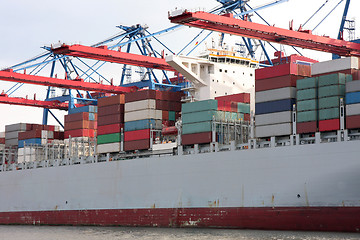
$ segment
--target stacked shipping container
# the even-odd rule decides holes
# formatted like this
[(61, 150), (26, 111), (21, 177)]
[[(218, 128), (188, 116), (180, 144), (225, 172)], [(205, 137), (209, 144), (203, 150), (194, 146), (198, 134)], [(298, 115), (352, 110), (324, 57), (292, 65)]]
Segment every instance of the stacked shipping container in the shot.
[(291, 59), (290, 55), (290, 61), (286, 63), (277, 65), (272, 67), (264, 68), (256, 70), (255, 81), (255, 115), (256, 137), (262, 138), (264, 137), (288, 135), (292, 134), (292, 114), (293, 106), (296, 102), (296, 80), (306, 77), (311, 75), (311, 66), (307, 64), (299, 64)]
[(359, 129), (360, 127), (360, 80), (354, 80), (356, 81), (347, 82), (346, 85), (346, 128), (349, 129)]
[(220, 97), (218, 97), (214, 100), (207, 100), (182, 104), (182, 145), (188, 145), (209, 143), (213, 140), (212, 138), (213, 120), (220, 121), (249, 121), (250, 117), (250, 93), (240, 93), (242, 94), (237, 94)]
[(0, 151), (5, 149), (5, 132), (0, 132)]
[(69, 110), (69, 114), (65, 116), (65, 137), (67, 140), (70, 136), (73, 137), (88, 137), (93, 138), (96, 136), (97, 122), (97, 107), (92, 105), (87, 105), (89, 106), (80, 107)]
[(296, 128), (298, 134), (309, 133), (315, 133), (318, 129), (318, 77), (312, 77), (310, 78), (298, 79), (296, 87), (297, 89), (297, 99), (296, 103), (297, 109), (297, 117), (296, 122), (297, 126)]
[(125, 97), (122, 93), (121, 95), (116, 95), (109, 97), (102, 98), (98, 99), (98, 120), (97, 143), (97, 153), (117, 152), (121, 151), (122, 134), (122, 130), (124, 126), (124, 111)]

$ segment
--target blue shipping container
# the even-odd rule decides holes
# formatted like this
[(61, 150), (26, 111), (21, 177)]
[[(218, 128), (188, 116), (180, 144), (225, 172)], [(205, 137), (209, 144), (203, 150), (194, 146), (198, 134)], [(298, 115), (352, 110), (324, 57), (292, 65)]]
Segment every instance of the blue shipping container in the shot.
[(360, 92), (349, 92), (351, 93), (346, 93), (346, 104), (351, 104), (360, 103)]
[(97, 111), (97, 106), (89, 105), (87, 106), (80, 107), (76, 108), (73, 108), (69, 110), (69, 114), (79, 113), (81, 112), (85, 112), (96, 113)]
[(292, 99), (285, 99), (273, 101), (268, 102), (256, 103), (255, 108), (255, 114), (257, 115), (270, 113), (286, 111), (292, 111), (293, 105), (294, 104), (296, 103), (296, 99), (290, 98)]
[(142, 119), (144, 120), (129, 121), (124, 123), (124, 131), (132, 131), (146, 129), (150, 129), (150, 127), (153, 129), (162, 129), (162, 125), (161, 120), (147, 119)]
[(19, 140), (18, 143), (18, 148), (24, 148), (25, 144), (26, 146), (33, 145), (41, 145), (41, 138), (32, 138), (34, 139)]

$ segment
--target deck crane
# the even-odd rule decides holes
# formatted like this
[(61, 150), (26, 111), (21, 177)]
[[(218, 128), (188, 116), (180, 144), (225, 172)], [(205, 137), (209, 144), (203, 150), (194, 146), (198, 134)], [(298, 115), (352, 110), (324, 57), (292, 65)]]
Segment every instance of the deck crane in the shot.
[(322, 36), (313, 35), (311, 31), (302, 30), (298, 31), (284, 29), (260, 24), (233, 18), (232, 14), (218, 15), (208, 13), (200, 11), (198, 12), (189, 12), (185, 10), (184, 12), (175, 16), (168, 16), (172, 23), (182, 24), (189, 26), (237, 35), (278, 43), (314, 50), (332, 53), (342, 56), (355, 56), (360, 57), (360, 44), (331, 38)]

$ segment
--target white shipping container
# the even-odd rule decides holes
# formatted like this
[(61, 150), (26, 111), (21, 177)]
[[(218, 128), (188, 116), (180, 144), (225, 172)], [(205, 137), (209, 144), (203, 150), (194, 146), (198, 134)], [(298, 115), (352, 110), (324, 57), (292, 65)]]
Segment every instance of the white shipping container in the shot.
[(16, 124), (6, 125), (5, 128), (5, 132), (23, 131), (27, 130), (26, 129), (27, 124), (25, 123), (18, 123)]
[(29, 162), (35, 161), (36, 160), (36, 156), (34, 155), (21, 155), (23, 156), (18, 156), (18, 163)]
[(0, 151), (5, 149), (5, 144), (0, 144)]
[(54, 129), (54, 131), (60, 131), (60, 126), (55, 126)]
[(312, 68), (311, 71), (312, 75), (315, 75), (327, 73), (339, 71), (351, 69), (359, 69), (359, 59), (356, 57), (346, 57), (348, 58), (343, 58), (332, 60), (321, 62), (316, 63), (312, 64)]
[(138, 111), (126, 112), (124, 115), (124, 121), (126, 122), (130, 121), (134, 121), (146, 119), (155, 119), (162, 120), (162, 110), (148, 109), (144, 110), (140, 110)]
[(5, 132), (5, 139), (18, 139), (18, 135), (19, 131), (14, 131), (10, 132)]
[(25, 147), (23, 148), (19, 148), (18, 151), (18, 156), (31, 155), (35, 155), (36, 149), (34, 148), (29, 147)]
[(120, 148), (121, 144), (120, 142), (117, 142), (113, 143), (103, 144), (97, 145), (97, 153), (103, 153), (116, 152), (120, 152)]
[(255, 129), (256, 137), (262, 138), (263, 137), (279, 136), (286, 135), (291, 135), (292, 133), (292, 123), (282, 123), (280, 124), (267, 125), (261, 126), (257, 126)]
[(358, 104), (352, 104), (346, 105), (346, 116), (359, 115), (360, 115), (360, 103), (356, 103)]
[(268, 125), (282, 123), (291, 123), (292, 121), (292, 111), (286, 111), (282, 112), (277, 112), (273, 113), (256, 115), (255, 118), (255, 125), (258, 126)]
[(257, 103), (273, 101), (278, 100), (293, 98), (296, 98), (296, 88), (294, 87), (284, 87), (286, 88), (282, 88), (269, 90), (257, 92), (255, 94), (255, 102)]
[(354, 80), (356, 81), (351, 81), (346, 83), (346, 92), (360, 92), (360, 80)]
[(53, 139), (54, 137), (54, 132), (52, 131), (42, 130), (41, 133), (41, 138), (44, 139)]
[(5, 132), (0, 132), (0, 138), (5, 138)]
[(143, 110), (148, 109), (156, 109), (156, 100), (154, 99), (148, 99), (144, 100), (138, 101), (133, 102), (125, 103), (124, 108), (125, 113), (127, 112)]

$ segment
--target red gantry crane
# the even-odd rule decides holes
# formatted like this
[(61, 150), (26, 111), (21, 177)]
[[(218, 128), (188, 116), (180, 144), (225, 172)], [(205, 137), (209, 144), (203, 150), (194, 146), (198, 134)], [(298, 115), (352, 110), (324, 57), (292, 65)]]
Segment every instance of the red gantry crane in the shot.
[(61, 54), (71, 56), (91, 59), (122, 64), (126, 64), (131, 65), (148, 68), (170, 71), (176, 71), (168, 64), (167, 64), (164, 58), (158, 58), (154, 57), (135, 54), (111, 50), (108, 49), (107, 46), (94, 47), (79, 45), (65, 45), (65, 44), (60, 47), (51, 49), (56, 54)]
[(177, 15), (169, 15), (169, 19), (174, 23), (215, 31), (263, 40), (271, 42), (299, 47), (314, 50), (332, 53), (341, 56), (355, 56), (360, 57), (360, 44), (337, 39), (330, 38), (325, 36), (321, 36), (313, 35), (311, 31), (307, 30), (301, 30), (295, 31), (256, 23), (233, 18), (233, 14), (218, 15), (200, 11), (196, 12), (189, 12), (185, 10), (185, 11)]

